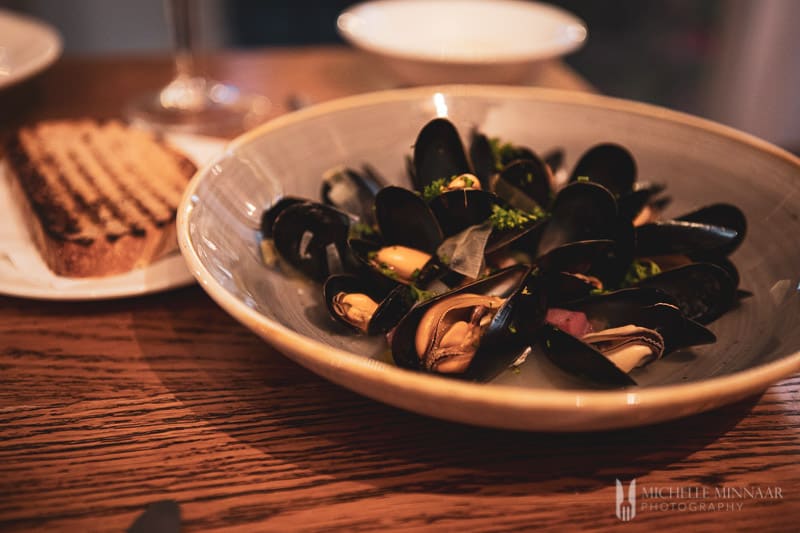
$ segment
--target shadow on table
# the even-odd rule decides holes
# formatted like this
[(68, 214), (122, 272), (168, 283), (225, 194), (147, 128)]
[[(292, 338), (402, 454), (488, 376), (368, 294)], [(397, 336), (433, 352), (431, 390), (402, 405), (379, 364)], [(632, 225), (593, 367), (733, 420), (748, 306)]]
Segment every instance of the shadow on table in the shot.
[[(373, 485), (378, 490), (425, 492), (446, 494), (481, 493), (506, 496), (539, 493), (575, 493), (613, 486), (615, 478), (628, 479), (663, 470), (673, 470), (672, 465), (711, 445), (744, 418), (759, 399), (752, 398), (718, 410), (663, 424), (625, 430), (579, 434), (530, 433), (479, 428), (424, 417), (372, 401), (323, 380), (285, 358), (225, 314), (197, 289), (189, 289), (154, 317), (153, 310), (134, 312), (133, 329), (144, 359), (167, 388), (203, 421), (233, 438), (263, 452), (266, 456), (305, 472)], [(686, 467), (686, 482), (714, 484), (722, 479), (691, 474), (691, 465)]]

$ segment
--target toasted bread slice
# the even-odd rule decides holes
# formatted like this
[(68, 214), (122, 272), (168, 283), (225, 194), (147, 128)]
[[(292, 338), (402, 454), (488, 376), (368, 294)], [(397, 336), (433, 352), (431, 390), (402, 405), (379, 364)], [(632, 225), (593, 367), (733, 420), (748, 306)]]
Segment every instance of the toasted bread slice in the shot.
[(25, 210), (31, 233), (48, 266), (58, 275), (73, 277), (105, 276), (124, 272), (148, 264), (177, 247), (174, 224), (176, 210), (186, 184), (197, 168), (191, 161), (147, 132), (131, 129), (115, 121), (101, 123), (91, 120), (75, 121), (51, 121), (20, 129), (7, 145), (6, 157), (11, 174), (12, 190)]

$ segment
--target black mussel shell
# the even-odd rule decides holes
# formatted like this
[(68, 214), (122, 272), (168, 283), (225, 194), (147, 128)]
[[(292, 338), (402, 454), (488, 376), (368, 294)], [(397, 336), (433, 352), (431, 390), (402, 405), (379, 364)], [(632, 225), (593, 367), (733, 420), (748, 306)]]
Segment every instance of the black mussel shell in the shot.
[(657, 195), (661, 194), (666, 189), (665, 185), (656, 183), (658, 184), (637, 184), (633, 190), (627, 193), (621, 195), (617, 198), (619, 213), (622, 218), (632, 221), (636, 219), (646, 205), (651, 205)]
[(423, 251), (429, 254), (434, 255), (443, 238), (442, 232), (434, 215), (421, 197), (409, 190), (400, 187), (390, 186), (379, 191), (375, 198), (375, 210), (378, 226), (385, 245), (401, 245)]
[(485, 382), (491, 380), (505, 370), (538, 340), (538, 334), (545, 321), (547, 310), (547, 302), (546, 293), (541, 284), (541, 278), (528, 276), (520, 287), (510, 295), (504, 305), (500, 308), (481, 338), (481, 344), (465, 374), (466, 378), (474, 381)]
[(546, 219), (543, 218), (524, 226), (501, 230), (496, 228), (492, 232), (486, 245), (485, 252), (487, 256), (506, 249), (516, 251), (522, 251), (529, 255), (531, 250), (535, 250), (537, 244), (546, 225)]
[(552, 174), (556, 174), (560, 170), (564, 164), (565, 155), (563, 149), (558, 148), (550, 151), (544, 154), (542, 158), (545, 164), (549, 167)]
[(488, 184), (491, 176), (496, 173), (496, 163), (489, 139), (485, 134), (480, 133), (477, 129), (473, 129), (471, 135), (469, 154), (475, 176), (478, 177), (483, 185)]
[(626, 373), (620, 369), (600, 352), (590, 345), (550, 324), (545, 324), (541, 331), (545, 354), (558, 367), (568, 373), (585, 379), (596, 384), (611, 387), (625, 387), (637, 385), (635, 381)]
[[(505, 166), (496, 180), (506, 182), (522, 192), (535, 201), (538, 206), (546, 209), (551, 203), (551, 172), (545, 163), (537, 157), (532, 154), (532, 158), (516, 160)], [(504, 189), (495, 182), (493, 187), (499, 196)]]
[(613, 240), (601, 240), (579, 241), (567, 243), (551, 250), (546, 254), (536, 258), (533, 264), (542, 274), (559, 273), (563, 272), (585, 274), (598, 264), (608, 262), (614, 253), (615, 245)]
[[(401, 320), (392, 334), (391, 348), (394, 361), (399, 367), (416, 370), (424, 370), (420, 362), (415, 346), (416, 333), (419, 322), (430, 307), (453, 295), (470, 293), (508, 298), (518, 290), (530, 272), (530, 266), (518, 265), (500, 271), (490, 276), (439, 295), (416, 306)], [(460, 374), (452, 376), (470, 380), (472, 375), (468, 369), (467, 375)], [(504, 314), (503, 319), (509, 319), (510, 315)], [(512, 358), (506, 366), (515, 360)]]
[(379, 280), (349, 275), (337, 275), (327, 278), (323, 288), (323, 296), (330, 315), (337, 321), (356, 331), (362, 332), (336, 313), (333, 306), (333, 299), (339, 292), (365, 294), (379, 304), (368, 324), (366, 334), (371, 335), (383, 333), (394, 327), (413, 306), (416, 302), (407, 286), (389, 284)]
[(700, 208), (677, 218), (680, 221), (692, 222), (731, 229), (737, 233), (737, 238), (721, 249), (719, 253), (726, 255), (730, 254), (740, 245), (746, 234), (747, 230), (747, 221), (743, 212), (737, 207), (730, 204), (718, 203)]
[(375, 179), (380, 179), (372, 168), (365, 165), (365, 171), (359, 172), (350, 168), (342, 167), (334, 168), (325, 173), (321, 187), (321, 196), (323, 203), (333, 206), (358, 218), (360, 222), (373, 226), (376, 222), (374, 211), (374, 199), (379, 190), (383, 187), (382, 183)]
[(596, 288), (595, 286), (584, 278), (573, 273), (557, 271), (546, 275), (547, 283), (543, 284), (546, 290), (548, 306), (557, 307), (576, 300), (581, 300), (591, 295)]
[(472, 172), (461, 140), (456, 128), (449, 120), (442, 118), (436, 118), (426, 124), (419, 133), (414, 146), (413, 160), (414, 164), (413, 184), (416, 190), (421, 191), (428, 185), (435, 180)]
[(305, 202), (286, 207), (278, 216), (272, 226), (275, 248), (283, 259), (311, 279), (321, 282), (331, 275), (345, 271), (352, 263), (347, 244), (350, 220), (348, 215), (332, 207), (317, 203)]
[(478, 225), (485, 221), (491, 216), (493, 206), (499, 202), (496, 196), (487, 191), (475, 189), (459, 189), (442, 193), (431, 200), (428, 205), (436, 218), (445, 238), (452, 236), (471, 226)]
[(572, 182), (576, 181), (581, 177), (588, 177), (590, 181), (601, 184), (618, 197), (632, 191), (636, 180), (637, 170), (635, 160), (628, 150), (619, 145), (611, 143), (605, 143), (594, 146), (584, 153), (574, 168), (569, 181)]
[(636, 286), (660, 289), (674, 298), (678, 306), (687, 318), (703, 324), (708, 324), (730, 309), (736, 297), (736, 287), (727, 272), (718, 266), (710, 263), (694, 263), (669, 270), (640, 281)]
[(640, 257), (675, 255), (691, 255), (710, 256), (723, 255), (728, 250), (736, 247), (741, 240), (739, 234), (735, 229), (727, 227), (680, 220), (670, 220), (659, 222), (652, 222), (635, 228), (636, 238), (636, 247), (635, 256)]
[(297, 197), (287, 196), (279, 200), (269, 208), (264, 211), (261, 218), (260, 228), (263, 238), (268, 239), (272, 238), (273, 234), (273, 224), (282, 211), (291, 206), (303, 203), (313, 203), (306, 199)]
[(594, 295), (584, 299), (563, 304), (564, 308), (585, 313), (595, 330), (619, 327), (631, 324), (659, 331), (665, 341), (665, 355), (679, 348), (695, 345), (713, 343), (716, 337), (709, 330), (685, 317), (677, 306), (674, 298), (661, 290), (650, 288), (628, 288), (600, 295)]
[(571, 242), (612, 238), (615, 229), (617, 216), (616, 201), (611, 193), (603, 186), (587, 182), (576, 182), (566, 186), (558, 193), (551, 207), (551, 217), (543, 231), (542, 237), (538, 245), (536, 256), (542, 256), (557, 247)]

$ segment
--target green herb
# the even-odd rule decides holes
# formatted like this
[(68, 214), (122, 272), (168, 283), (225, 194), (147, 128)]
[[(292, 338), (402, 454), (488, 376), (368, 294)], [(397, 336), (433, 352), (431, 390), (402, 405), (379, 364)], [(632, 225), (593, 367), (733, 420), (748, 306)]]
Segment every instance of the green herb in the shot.
[(439, 259), (442, 264), (446, 265), (450, 264), (450, 257), (443, 253), (439, 253), (438, 256)]
[(587, 176), (578, 176), (577, 179), (578, 182), (589, 182), (590, 180), (591, 179)]
[(362, 238), (366, 236), (371, 236), (376, 234), (376, 230), (369, 225), (361, 222), (356, 222), (350, 225), (348, 237), (351, 238)]
[(448, 178), (441, 178), (434, 181), (424, 187), (422, 194), (423, 199), (427, 202), (429, 202), (441, 194), (443, 189), (449, 182)]
[(504, 143), (497, 137), (493, 137), (489, 139), (490, 147), (494, 158), (496, 171), (499, 171), (503, 169), (505, 160), (506, 162), (514, 158), (515, 148), (511, 143)]
[(379, 252), (374, 250), (367, 253), (367, 258), (371, 261), (376, 259)]
[(375, 263), (379, 271), (385, 276), (395, 280), (399, 277), (397, 274), (390, 266), (385, 263)]
[(513, 373), (518, 375), (519, 374), (521, 373), (521, 369), (518, 367), (513, 367), (512, 370)]
[(421, 289), (412, 284), (409, 287), (411, 291), (412, 297), (418, 302), (423, 302), (429, 300), (435, 296), (434, 292)]
[(474, 181), (469, 177), (465, 175), (463, 178), (462, 178), (465, 184), (465, 188), (468, 188), (473, 187)]
[(622, 283), (623, 287), (631, 286), (645, 279), (660, 273), (661, 271), (660, 267), (654, 262), (648, 259), (635, 259), (631, 264)]
[(532, 173), (526, 173), (526, 182), (528, 183), (532, 183), (534, 178)]
[(417, 279), (419, 276), (421, 272), (419, 268), (416, 268), (411, 274), (411, 278), (410, 278), (412, 281)]
[(510, 333), (515, 334), (517, 333), (517, 329), (514, 323), (511, 323), (508, 327), (508, 329)]
[(506, 230), (524, 227), (538, 220), (544, 216), (543, 210), (539, 209), (535, 213), (531, 213), (512, 208), (506, 209), (498, 205), (493, 205), (490, 220), (493, 227), (500, 230)]
[(608, 293), (612, 291), (602, 288), (592, 288), (590, 292), (591, 295), (600, 295)]

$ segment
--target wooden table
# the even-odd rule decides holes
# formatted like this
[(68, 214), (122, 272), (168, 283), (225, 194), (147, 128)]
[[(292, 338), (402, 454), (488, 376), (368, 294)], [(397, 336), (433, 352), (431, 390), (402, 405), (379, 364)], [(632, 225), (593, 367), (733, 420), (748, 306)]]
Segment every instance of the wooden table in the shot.
[[(46, 302), (0, 297), (0, 530), (123, 531), (150, 502), (168, 498), (180, 502), (185, 531), (220, 529), (237, 531), (412, 528), (489, 530), (610, 528), (647, 529), (682, 526), (693, 531), (719, 529), (797, 531), (800, 508), (800, 375), (777, 384), (762, 396), (717, 411), (654, 427), (594, 434), (553, 435), (487, 430), (430, 419), (379, 404), (326, 382), (286, 359), (224, 313), (197, 286), (150, 296), (103, 302)], [(166, 58), (113, 57), (63, 60), (38, 78), (0, 93), (0, 112), (4, 126), (40, 118), (117, 115), (127, 98), (167, 81), (171, 66)], [(208, 62), (211, 73), (270, 96), (278, 113), (285, 111), (288, 96), (295, 94), (312, 101), (392, 86), (380, 66), (345, 48), (314, 48), (294, 50), (280, 49), (215, 56)], [(684, 499), (662, 498), (624, 525), (615, 516), (615, 479), (636, 479), (639, 487), (684, 489)], [(713, 492), (718, 487), (780, 487), (782, 499), (728, 500), (742, 509), (698, 510), (698, 503), (720, 502)], [(590, 87), (562, 64), (553, 63), (533, 83), (584, 90)], [(711, 492), (710, 500), (690, 499), (693, 488)]]

